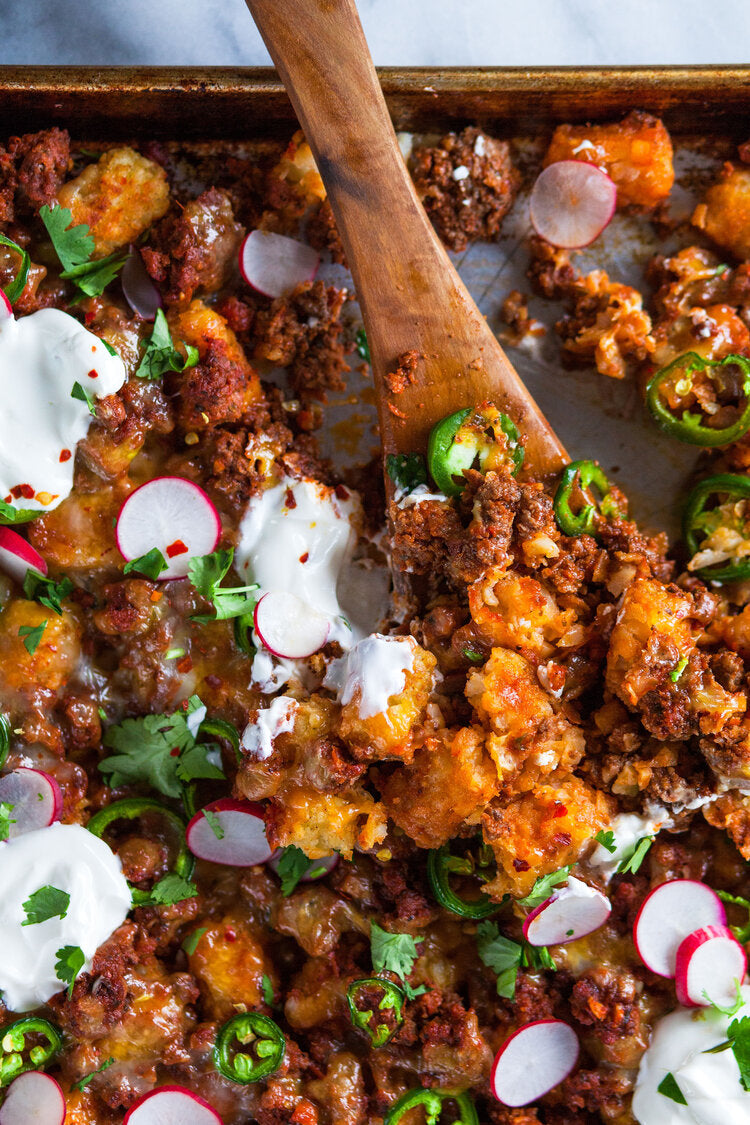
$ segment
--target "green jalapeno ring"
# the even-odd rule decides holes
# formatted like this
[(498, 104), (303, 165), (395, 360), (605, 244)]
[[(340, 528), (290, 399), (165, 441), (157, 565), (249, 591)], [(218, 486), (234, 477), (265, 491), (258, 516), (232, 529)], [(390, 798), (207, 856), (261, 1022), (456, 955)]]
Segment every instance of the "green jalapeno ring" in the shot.
[[(352, 981), (347, 990), (347, 1001), (353, 1026), (364, 1030), (369, 1035), (373, 1049), (382, 1047), (392, 1039), (403, 1023), (403, 1005), (406, 999), (404, 990), (386, 978), (370, 977)], [(377, 1024), (374, 1033), (370, 1024), (375, 1012), (371, 1009), (364, 1010), (357, 1005), (358, 994), (362, 989), (375, 987), (383, 990), (383, 997), (378, 1006), (379, 1011), (393, 1010), (396, 1025), (392, 1029), (385, 1023)]]
[(426, 1125), (438, 1125), (442, 1110), (442, 1103), (447, 1100), (453, 1100), (460, 1113), (460, 1117), (455, 1121), (454, 1125), (479, 1125), (479, 1120), (474, 1103), (468, 1093), (418, 1087), (403, 1094), (389, 1109), (384, 1119), (384, 1125), (396, 1125), (409, 1110), (422, 1106), (424, 1110)]
[[(59, 1028), (47, 1020), (37, 1017), (28, 1017), (16, 1021), (0, 1029), (0, 1088), (8, 1085), (15, 1077), (24, 1072), (32, 1070), (42, 1070), (59, 1052), (63, 1046), (62, 1034)], [(36, 1034), (45, 1037), (48, 1044), (32, 1046), (29, 1050), (29, 1061), (25, 1064), (23, 1060), (23, 1052), (26, 1047), (26, 1035)]]
[(238, 763), (242, 761), (242, 756), (240, 750), (240, 738), (236, 727), (230, 721), (215, 717), (204, 719), (199, 728), (199, 735), (209, 735), (224, 739), (230, 743), (234, 751)]
[(256, 649), (250, 637), (254, 621), (253, 615), (251, 614), (239, 617), (235, 617), (233, 621), (233, 631), (235, 643), (239, 649), (247, 655), (255, 655)]
[(8, 756), (10, 747), (10, 737), (11, 731), (10, 720), (6, 714), (0, 712), (0, 769), (4, 766)]
[[(456, 859), (450, 851), (450, 846), (446, 844), (439, 848), (429, 851), (427, 861), (427, 872), (433, 895), (440, 906), (461, 917), (473, 919), (481, 919), (491, 916), (499, 910), (502, 904), (492, 902), (486, 895), (475, 901), (464, 900), (450, 887), (451, 861)], [(472, 873), (467, 863), (466, 875)], [(460, 873), (455, 864), (451, 870)]]
[[(110, 824), (119, 819), (133, 820), (139, 818), (145, 813), (153, 812), (161, 815), (177, 833), (180, 842), (177, 856), (174, 863), (173, 872), (186, 880), (190, 880), (195, 864), (195, 859), (187, 846), (185, 838), (186, 823), (180, 815), (157, 801), (149, 798), (132, 797), (114, 802), (93, 815), (85, 827), (100, 839)], [(150, 899), (150, 892), (136, 887), (129, 883), (134, 905), (147, 905)]]
[[(700, 542), (696, 533), (698, 521), (705, 511), (706, 502), (712, 495), (726, 492), (731, 497), (750, 498), (750, 478), (742, 475), (725, 473), (712, 476), (702, 481), (692, 490), (685, 507), (683, 517), (683, 535), (690, 557), (694, 556), (700, 549)], [(747, 558), (722, 566), (700, 568), (695, 573), (705, 580), (718, 583), (741, 580), (750, 578), (750, 555)]]
[[(737, 440), (750, 428), (750, 362), (746, 357), (731, 354), (719, 360), (706, 360), (695, 352), (689, 351), (678, 357), (651, 377), (646, 388), (646, 404), (657, 425), (665, 432), (681, 441), (705, 447), (723, 446)], [(739, 417), (731, 426), (719, 430), (706, 425), (701, 420), (701, 415), (686, 411), (679, 417), (672, 413), (659, 394), (661, 386), (674, 375), (674, 368), (684, 368), (688, 377), (695, 373), (731, 364), (738, 366), (743, 374), (743, 394), (746, 400), (745, 406)]]
[[(244, 1012), (236, 1015), (222, 1025), (217, 1034), (213, 1050), (213, 1059), (215, 1067), (223, 1076), (236, 1083), (247, 1084), (260, 1080), (278, 1069), (284, 1058), (286, 1047), (286, 1040), (282, 1031), (272, 1019), (257, 1012)], [(242, 1044), (254, 1042), (257, 1059), (243, 1052), (229, 1053), (234, 1038)]]
[(600, 466), (592, 460), (578, 460), (570, 463), (563, 471), (554, 499), (553, 506), (555, 518), (560, 529), (565, 535), (578, 536), (583, 534), (596, 535), (597, 505), (588, 503), (577, 513), (573, 512), (570, 503), (571, 495), (577, 475), (583, 491), (593, 486), (601, 493), (601, 499), (598, 504), (598, 512), (607, 519), (623, 515), (610, 495), (613, 486)]
[(5, 295), (11, 306), (17, 301), (23, 292), (28, 278), (30, 263), (30, 258), (28, 252), (4, 235), (0, 234), (0, 244), (15, 250), (21, 257), (21, 263), (15, 278), (4, 290)]
[[(457, 435), (466, 420), (475, 410), (470, 407), (458, 411), (441, 420), (433, 427), (428, 440), (427, 460), (430, 473), (438, 488), (447, 496), (459, 496), (465, 486), (465, 481), (461, 479), (465, 471), (471, 468), (478, 455), (481, 468), (487, 460), (487, 452), (479, 452), (473, 443), (456, 441)], [(524, 458), (524, 451), (518, 430), (512, 420), (502, 412), (498, 412), (500, 428), (507, 439), (507, 446), (513, 465), (513, 475), (519, 470)]]

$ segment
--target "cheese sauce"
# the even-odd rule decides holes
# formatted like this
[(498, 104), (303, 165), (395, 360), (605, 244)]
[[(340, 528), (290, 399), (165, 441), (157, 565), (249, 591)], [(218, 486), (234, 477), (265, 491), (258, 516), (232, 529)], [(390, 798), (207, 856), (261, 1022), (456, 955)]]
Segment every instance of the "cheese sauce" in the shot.
[(76, 382), (94, 399), (114, 394), (125, 382), (125, 369), (119, 356), (109, 354), (103, 342), (66, 313), (56, 309), (44, 309), (19, 319), (10, 317), (0, 320), (0, 377), (3, 381), (3, 405), (0, 415), (0, 498), (17, 508), (40, 510), (55, 508), (72, 490), (76, 444), (87, 434), (92, 417), (86, 401), (71, 396)]
[[(0, 845), (0, 986), (6, 1006), (12, 1011), (24, 1012), (44, 1003), (65, 986), (56, 975), (55, 966), (58, 950), (67, 945), (80, 947), (86, 958), (86, 970), (97, 949), (125, 919), (132, 906), (130, 889), (122, 873), (119, 859), (104, 842), (81, 826), (56, 824), (26, 833)], [(65, 917), (53, 917), (41, 922), (23, 925), (28, 917), (22, 906), (32, 895), (46, 885), (68, 893), (70, 900)]]

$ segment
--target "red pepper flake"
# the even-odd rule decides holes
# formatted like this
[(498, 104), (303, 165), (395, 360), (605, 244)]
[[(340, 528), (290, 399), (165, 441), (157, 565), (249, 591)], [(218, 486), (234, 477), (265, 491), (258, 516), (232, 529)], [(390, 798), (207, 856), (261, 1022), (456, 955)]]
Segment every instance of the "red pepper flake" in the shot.
[(170, 559), (188, 552), (188, 548), (181, 539), (177, 539), (171, 544), (166, 547), (166, 555)]
[(522, 859), (514, 858), (513, 863), (514, 869), (518, 872), (523, 872), (528, 871), (530, 866), (528, 862)]
[(558, 832), (552, 838), (551, 843), (557, 847), (568, 847), (572, 842), (572, 838), (570, 834), (566, 832)]
[(65, 448), (61, 452), (58, 460), (62, 463), (66, 462), (71, 459), (72, 454), (70, 449)]
[[(94, 320), (96, 316), (96, 312), (93, 310), (86, 312), (84, 316), (84, 321), (86, 325), (90, 324)], [(94, 350), (94, 348), (91, 349)]]
[(237, 936), (236, 931), (232, 928), (227, 928), (224, 933), (225, 940), (231, 944), (237, 940)]
[(309, 552), (305, 552), (304, 554), (299, 557), (299, 562), (303, 564), (307, 562), (309, 558)]
[(565, 805), (558, 802), (555, 802), (553, 815), (555, 819), (567, 815), (567, 808)]
[(187, 655), (176, 664), (177, 671), (184, 674), (192, 670), (193, 664), (191, 657)]
[(12, 494), (9, 493), (4, 499), (5, 504), (6, 503), (11, 503), (11, 502), (13, 498)]
[(91, 369), (88, 373), (88, 377), (92, 379), (94, 379), (98, 378), (98, 371), (95, 369)]
[(177, 757), (180, 755), (180, 749), (178, 748), (173, 748), (170, 752), (170, 756)]
[(17, 499), (22, 496), (25, 499), (32, 499), (35, 494), (33, 489), (27, 482), (16, 486), (11, 489), (12, 496)]
[(350, 495), (348, 490), (342, 485), (340, 484), (335, 487), (335, 494), (339, 500), (348, 500)]
[(295, 509), (297, 505), (296, 499), (293, 492), (291, 488), (287, 488), (285, 495), (285, 506), (289, 509)]

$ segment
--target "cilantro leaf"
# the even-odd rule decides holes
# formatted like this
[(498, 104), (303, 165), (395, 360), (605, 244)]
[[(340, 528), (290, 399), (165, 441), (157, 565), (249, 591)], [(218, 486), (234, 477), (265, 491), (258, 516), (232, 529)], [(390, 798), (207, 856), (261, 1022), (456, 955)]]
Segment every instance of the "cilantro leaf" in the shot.
[(91, 415), (96, 417), (96, 409), (93, 397), (87, 391), (80, 382), (76, 381), (73, 385), (71, 392), (71, 397), (85, 403)]
[(226, 575), (233, 561), (235, 551), (231, 548), (226, 550), (217, 550), (208, 555), (192, 558), (188, 565), (188, 576), (191, 583), (200, 594), (212, 603), (215, 611), (214, 615), (193, 615), (192, 620), (202, 623), (246, 616), (253, 610), (257, 600), (253, 595), (259, 588), (257, 583), (239, 587), (221, 587), (219, 584)]
[(262, 976), (262, 989), (264, 1001), (268, 1006), (274, 1006), (275, 999), (273, 986), (271, 980), (265, 972)]
[(109, 1057), (93, 1071), (84, 1076), (80, 1081), (74, 1084), (71, 1088), (74, 1091), (82, 1092), (98, 1074), (106, 1070), (115, 1063), (115, 1057)]
[(135, 375), (149, 381), (157, 380), (170, 371), (178, 372), (198, 364), (198, 351), (194, 346), (186, 345), (186, 359), (174, 347), (166, 318), (162, 309), (159, 309), (156, 314), (152, 333), (148, 341)]
[(59, 260), (65, 270), (69, 270), (88, 262), (95, 248), (95, 239), (90, 235), (88, 225), (82, 224), (72, 227), (72, 213), (69, 209), (56, 205), (51, 208), (45, 204), (40, 208), (39, 216), (47, 230)]
[(372, 921), (370, 935), (372, 963), (376, 973), (387, 971), (393, 972), (405, 982), (405, 978), (411, 973), (418, 955), (417, 944), (423, 940), (406, 933), (390, 932), (383, 929), (376, 923)]
[(15, 805), (5, 802), (0, 802), (0, 841), (4, 841), (8, 839), (10, 834), (10, 826), (17, 822), (10, 814), (14, 811)]
[(29, 568), (23, 582), (23, 591), (27, 598), (35, 600), (42, 605), (53, 610), (57, 615), (62, 615), (62, 600), (74, 590), (74, 583), (66, 576), (58, 582)]
[(657, 1092), (679, 1104), (684, 1105), (688, 1104), (674, 1076), (671, 1072), (667, 1072), (664, 1078), (657, 1087)]
[(635, 874), (640, 868), (654, 840), (654, 836), (646, 836), (639, 839), (630, 854), (621, 861), (617, 868), (617, 873), (631, 873)]
[(301, 849), (293, 844), (284, 848), (276, 866), (276, 871), (281, 880), (281, 889), (284, 896), (289, 896), (295, 888), (300, 879), (312, 866), (312, 862)]
[(61, 272), (61, 278), (73, 281), (84, 296), (96, 296), (102, 294), (104, 290), (117, 276), (127, 260), (128, 254), (115, 251), (108, 256), (86, 262)]
[(216, 838), (221, 841), (225, 836), (225, 831), (221, 824), (219, 817), (215, 812), (207, 808), (203, 808), (203, 814), (211, 829)]
[(744, 908), (748, 913), (748, 922), (743, 926), (739, 926), (731, 925), (730, 928), (737, 939), (742, 945), (750, 940), (750, 901), (740, 896), (736, 896), (722, 890), (715, 891), (719, 898), (724, 902), (733, 904)]
[(0, 525), (16, 525), (25, 523), (39, 516), (41, 512), (34, 509), (19, 509), (0, 499)]
[(123, 568), (124, 575), (133, 572), (139, 573), (150, 579), (154, 580), (167, 568), (168, 564), (162, 553), (158, 548), (154, 547), (145, 554), (126, 563)]
[(197, 743), (184, 751), (177, 760), (176, 775), (184, 783), (200, 779), (212, 779), (219, 780), (224, 778), (225, 774), (220, 764), (221, 760), (221, 752), (217, 743)]
[(411, 492), (420, 485), (427, 483), (427, 471), (425, 459), (421, 454), (415, 453), (389, 454), (386, 458), (386, 471), (398, 489), (407, 494)]
[(464, 657), (473, 663), (483, 663), (485, 658), (483, 654), (479, 651), (470, 647), (466, 647), (461, 651)]
[(26, 920), (20, 924), (24, 926), (41, 923), (54, 917), (65, 919), (70, 902), (70, 895), (64, 891), (49, 885), (45, 885), (35, 892), (31, 894), (27, 901), (23, 903), (23, 909), (26, 915)]
[(357, 353), (368, 363), (371, 363), (371, 355), (365, 329), (361, 328), (357, 332), (355, 336), (355, 345)]
[(537, 878), (529, 894), (518, 901), (519, 905), (531, 908), (538, 906), (548, 898), (555, 887), (567, 881), (572, 865), (568, 865), (546, 875)]
[(476, 938), (478, 954), (483, 963), (497, 974), (497, 994), (509, 1000), (514, 998), (518, 970), (521, 964), (523, 949), (521, 945), (501, 935), (496, 923), (484, 920), (477, 928)]
[(31, 656), (35, 653), (41, 640), (47, 624), (47, 619), (36, 626), (20, 626), (18, 632), (19, 637), (22, 637), (24, 646)]
[(727, 1033), (732, 1049), (740, 1071), (740, 1082), (745, 1092), (750, 1092), (750, 1016), (745, 1016), (739, 1020), (735, 1019), (729, 1026)]
[(55, 966), (56, 976), (63, 983), (69, 985), (68, 992), (68, 999), (72, 996), (73, 988), (77, 977), (85, 963), (85, 955), (80, 947), (68, 945), (57, 950), (57, 960)]
[(186, 937), (182, 943), (182, 948), (188, 956), (192, 956), (195, 952), (198, 944), (203, 935), (207, 932), (208, 927), (200, 927), (193, 931)]
[(175, 873), (168, 873), (153, 886), (150, 895), (149, 904), (164, 905), (171, 905), (197, 895), (197, 886), (191, 881), (183, 878)]
[(724, 1006), (711, 999), (706, 990), (702, 990), (702, 995), (710, 1006), (724, 1015), (728, 1017), (734, 1016), (742, 1006), (744, 1002), (741, 992), (740, 981), (735, 978), (734, 985), (735, 983), (736, 994), (734, 1002), (730, 1005)]
[(617, 848), (614, 831), (610, 829), (606, 831), (602, 830), (596, 833), (593, 839), (602, 846), (607, 851), (613, 855)]

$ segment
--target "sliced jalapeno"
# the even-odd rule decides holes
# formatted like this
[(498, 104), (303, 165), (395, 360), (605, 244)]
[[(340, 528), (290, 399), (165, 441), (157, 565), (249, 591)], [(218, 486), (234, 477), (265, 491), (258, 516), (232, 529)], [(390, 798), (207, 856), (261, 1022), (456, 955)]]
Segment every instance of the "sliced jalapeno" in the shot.
[(524, 453), (517, 428), (511, 419), (490, 403), (484, 403), (477, 407), (461, 410), (443, 419), (432, 428), (428, 443), (428, 467), (437, 487), (448, 496), (458, 496), (465, 486), (464, 472), (478, 463), (480, 470), (485, 472), (505, 464), (511, 464), (514, 476), (523, 463)]
[[(716, 474), (699, 483), (690, 494), (683, 514), (683, 535), (691, 558), (705, 548), (705, 541), (725, 526), (729, 532), (744, 532), (740, 525), (745, 520), (736, 513), (724, 515), (722, 510), (734, 499), (741, 501), (750, 499), (750, 477), (736, 474)], [(707, 581), (722, 583), (750, 578), (750, 552), (744, 556), (695, 569), (694, 572)], [(720, 499), (720, 504), (711, 510), (707, 506), (712, 498)], [(750, 539), (750, 535), (741, 534), (741, 539)], [(750, 505), (746, 522), (750, 523)]]
[(34, 1017), (21, 1019), (0, 1029), (0, 1087), (6, 1086), (18, 1075), (29, 1070), (42, 1070), (55, 1058), (62, 1046), (62, 1035), (59, 1028), (45, 1019)]
[(10, 747), (10, 738), (11, 730), (10, 721), (7, 715), (0, 713), (0, 769), (4, 766), (8, 756)]
[[(368, 1033), (372, 1048), (379, 1048), (388, 1043), (399, 1029), (403, 1022), (403, 1007), (406, 997), (404, 992), (399, 986), (384, 978), (370, 977), (353, 981), (347, 991), (347, 998), (352, 1024)], [(392, 1017), (391, 1023), (385, 1017), (386, 1012)], [(382, 994), (379, 1001), (377, 995), (378, 991)], [(384, 1014), (379, 1017), (377, 1013)]]
[[(571, 462), (563, 471), (553, 502), (555, 518), (561, 531), (568, 536), (578, 536), (584, 534), (595, 535), (597, 519), (602, 518), (609, 519), (623, 515), (611, 495), (612, 485), (600, 466), (592, 460), (579, 460)], [(577, 481), (581, 490), (595, 488), (600, 494), (601, 498), (596, 504), (586, 503), (577, 511), (573, 512), (572, 503), (573, 491)]]
[(480, 1125), (473, 1099), (465, 1092), (458, 1092), (447, 1090), (419, 1088), (408, 1091), (397, 1100), (384, 1117), (384, 1125), (396, 1125), (411, 1110), (421, 1106), (424, 1111), (424, 1125), (439, 1125), (442, 1114), (443, 1104), (447, 1101), (452, 1101), (460, 1116), (454, 1119), (453, 1125)]
[[(186, 823), (180, 815), (153, 799), (135, 797), (122, 799), (107, 806), (95, 814), (86, 824), (86, 828), (101, 839), (107, 828), (114, 822), (121, 819), (134, 820), (148, 814), (156, 814), (163, 818), (175, 832), (179, 841), (179, 848), (172, 871), (186, 880), (190, 879), (196, 861), (187, 847), (185, 836)], [(150, 900), (150, 892), (130, 885), (134, 905), (146, 905)]]
[(11, 306), (17, 301), (23, 292), (27, 281), (30, 265), (30, 258), (28, 252), (4, 235), (0, 234), (0, 245), (6, 246), (20, 254), (21, 260), (16, 278), (3, 290)]
[(208, 735), (225, 739), (232, 745), (237, 761), (241, 763), (242, 757), (240, 750), (240, 737), (237, 728), (230, 722), (220, 718), (213, 717), (204, 719), (199, 728), (199, 736)]
[[(234, 1016), (219, 1029), (213, 1051), (214, 1066), (223, 1076), (236, 1083), (247, 1084), (258, 1081), (277, 1070), (284, 1058), (286, 1043), (284, 1034), (273, 1020), (257, 1012), (245, 1012)], [(250, 1049), (246, 1051), (237, 1049), (237, 1044)]]
[(493, 902), (485, 895), (468, 899), (457, 893), (450, 885), (451, 876), (460, 876), (473, 877), (483, 882), (491, 878), (495, 864), (491, 851), (481, 844), (478, 860), (470, 852), (462, 856), (452, 854), (449, 844), (428, 852), (427, 867), (428, 876), (433, 895), (440, 906), (461, 917), (476, 919), (486, 918), (498, 911), (502, 904)]
[(256, 649), (252, 642), (251, 636), (254, 620), (252, 614), (234, 618), (233, 625), (234, 640), (237, 646), (240, 650), (248, 655), (255, 655)]
[[(656, 372), (650, 379), (646, 389), (647, 407), (658, 426), (666, 433), (684, 442), (707, 447), (722, 446), (737, 440), (750, 428), (750, 362), (746, 357), (731, 354), (718, 360), (706, 359), (691, 351), (678, 357), (666, 367)], [(694, 375), (703, 373), (722, 390), (725, 384), (721, 378), (723, 368), (737, 366), (741, 374), (741, 394), (745, 401), (736, 420), (730, 426), (718, 427), (707, 424), (705, 414), (684, 409), (680, 415), (673, 412), (661, 393), (669, 383), (674, 383), (674, 395), (680, 399), (690, 394), (694, 386)]]

